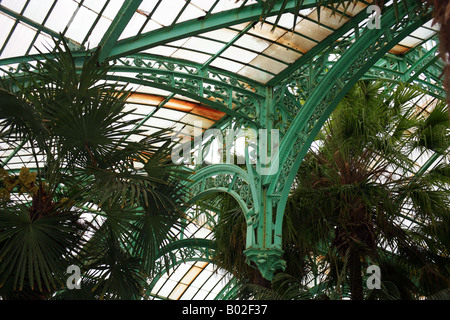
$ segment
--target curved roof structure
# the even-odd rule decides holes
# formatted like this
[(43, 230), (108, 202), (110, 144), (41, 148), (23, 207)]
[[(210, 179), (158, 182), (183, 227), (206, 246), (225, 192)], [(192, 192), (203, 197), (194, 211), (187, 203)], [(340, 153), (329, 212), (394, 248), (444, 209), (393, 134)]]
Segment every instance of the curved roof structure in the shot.
[[(203, 130), (235, 128), (245, 124), (253, 128), (274, 128), (280, 131), (280, 169), (277, 174), (259, 177), (266, 182), (275, 181), (268, 190), (272, 198), (282, 202), (293, 179), (292, 174), (320, 128), (345, 92), (359, 79), (384, 79), (418, 84), (428, 92), (429, 99), (446, 97), (440, 77), (444, 64), (437, 54), (439, 28), (432, 23), (430, 10), (412, 0), (405, 0), (398, 6), (392, 1), (386, 3), (380, 17), (370, 1), (330, 1), (318, 8), (315, 0), (271, 2), (259, 0), (0, 0), (0, 71), (17, 73), (33, 64), (34, 59), (45, 59), (54, 46), (53, 39), (66, 39), (77, 58), (82, 61), (89, 51), (100, 47), (102, 61), (113, 66), (107, 80), (126, 84), (132, 91), (125, 110), (136, 109), (130, 117), (144, 117), (138, 126), (150, 134), (162, 128), (170, 128), (181, 137), (194, 135), (195, 123), (201, 123)], [(178, 261), (169, 274), (163, 269), (155, 279), (149, 297), (157, 299), (225, 299), (235, 284), (231, 276), (215, 268), (210, 257), (213, 253), (211, 217), (191, 216), (189, 228), (179, 235), (180, 241), (171, 248)], [(209, 188), (230, 191), (243, 203), (248, 218), (254, 217), (256, 202), (262, 200), (250, 182), (255, 180), (252, 172), (241, 172), (226, 164), (216, 164), (212, 172), (198, 173), (192, 186), (194, 195), (207, 191), (210, 177), (220, 175), (223, 181)], [(265, 244), (258, 243), (260, 235), (255, 231), (248, 254), (250, 259), (267, 261), (259, 268), (269, 278), (278, 262), (277, 225), (271, 240)], [(9, 171), (19, 169), (31, 156), (25, 144), (13, 149), (1, 149), (0, 160)], [(416, 154), (417, 171), (425, 170), (445, 158), (437, 155)], [(188, 254), (177, 249), (189, 246)], [(266, 255), (263, 259), (259, 250), (263, 249)]]

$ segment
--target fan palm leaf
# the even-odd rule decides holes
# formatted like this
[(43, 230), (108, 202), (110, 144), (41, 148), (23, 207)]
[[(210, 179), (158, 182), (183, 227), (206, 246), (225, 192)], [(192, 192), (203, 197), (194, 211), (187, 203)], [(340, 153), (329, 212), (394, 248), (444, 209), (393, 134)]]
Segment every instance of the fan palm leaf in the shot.
[[(98, 63), (98, 50), (82, 61), (74, 58), (65, 42), (56, 47), (54, 56), (48, 60), (36, 62), (36, 67), (19, 76), (10, 75), (3, 83), (8, 90), (0, 90), (0, 102), (1, 139), (11, 146), (21, 145), (31, 150), (33, 161), (24, 163), (24, 169), (34, 173), (33, 190), (21, 191), (25, 184), (5, 166), (3, 171), (2, 194), (7, 197), (1, 202), (0, 221), (0, 261), (1, 279), (8, 291), (3, 297), (25, 297), (21, 292), (46, 292), (41, 298), (48, 298), (65, 285), (67, 264), (75, 263), (82, 267), (84, 283), (94, 290), (90, 298), (136, 298), (144, 293), (145, 277), (151, 276), (160, 248), (172, 240), (180, 229), (184, 207), (180, 196), (183, 191), (183, 181), (190, 173), (170, 162), (171, 140), (166, 130), (145, 137), (137, 124), (143, 119), (129, 119), (132, 111), (124, 111), (129, 92), (124, 86), (104, 81), (110, 67)], [(91, 219), (103, 216), (102, 224), (96, 225)], [(142, 136), (140, 141), (132, 140), (130, 136)], [(64, 292), (59, 292), (58, 297), (64, 297)]]

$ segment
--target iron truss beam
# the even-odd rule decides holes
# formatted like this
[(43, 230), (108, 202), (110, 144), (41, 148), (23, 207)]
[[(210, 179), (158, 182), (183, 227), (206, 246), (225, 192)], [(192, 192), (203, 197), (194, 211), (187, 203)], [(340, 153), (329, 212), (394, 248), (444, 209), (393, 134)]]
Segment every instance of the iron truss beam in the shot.
[(36, 22), (12, 10), (0, 4), (0, 12), (2, 12), (12, 17), (17, 21), (19, 21), (45, 33), (54, 38), (59, 39), (61, 38), (60, 34)]
[(267, 85), (273, 87), (279, 84), (291, 76), (294, 71), (298, 70), (302, 66), (310, 61), (316, 56), (333, 45), (333, 43), (337, 41), (348, 32), (353, 29), (357, 30), (360, 22), (367, 18), (367, 14), (364, 9), (355, 16), (350, 19), (346, 23), (323, 40), (307, 52), (294, 62), (288, 67), (282, 71), (268, 82)]
[[(129, 55), (160, 45), (221, 28), (223, 28), (242, 23), (254, 21), (258, 21), (261, 18), (262, 8), (261, 4), (255, 4), (235, 9), (208, 15), (207, 17), (200, 18), (180, 23), (142, 34), (126, 39), (117, 42), (111, 50), (108, 59), (112, 59)], [(286, 13), (298, 8), (295, 0), (288, 0), (285, 5), (280, 2), (276, 3), (269, 15), (278, 13), (283, 9)], [(317, 0), (304, 0), (303, 4), (299, 9), (313, 8), (317, 6)], [(331, 0), (326, 3), (336, 2)]]
[(135, 12), (141, 4), (142, 0), (129, 0), (124, 2), (121, 8), (115, 17), (113, 21), (104, 35), (99, 44), (100, 50), (99, 60), (104, 61), (109, 55), (111, 50), (114, 46), (122, 33)]
[[(271, 91), (267, 88), (266, 100), (260, 111), (259, 122), (263, 128), (277, 128), (276, 120), (280, 113), (286, 114), (288, 122), (283, 124), (283, 135), (279, 150), (274, 156), (280, 165), (263, 177), (246, 161), (248, 179), (236, 182), (242, 174), (225, 172), (220, 165), (212, 165), (208, 177), (195, 182), (192, 189), (194, 197), (201, 193), (217, 190), (231, 193), (234, 186), (239, 186), (238, 193), (234, 195), (243, 208), (246, 216), (247, 224), (246, 255), (249, 263), (258, 267), (264, 277), (270, 280), (276, 270), (284, 268), (285, 264), (282, 258), (282, 227), (284, 210), (292, 183), (305, 154), (325, 121), (348, 90), (360, 79), (392, 48), (413, 31), (430, 19), (430, 13), (411, 12), (418, 8), (415, 0), (407, 0), (408, 13), (402, 5), (396, 11), (392, 6), (383, 15), (380, 29), (358, 29), (358, 36), (349, 41), (335, 44), (318, 56), (312, 57)], [(341, 51), (335, 64), (331, 67), (327, 64), (328, 58), (336, 48)], [(283, 104), (290, 105), (281, 112)]]
[[(53, 30), (26, 17), (0, 4), (0, 11), (10, 16), (16, 20), (16, 24), (19, 21), (35, 29), (39, 32), (43, 32), (53, 38), (59, 40), (65, 38), (71, 48), (80, 49), (81, 47), (79, 44), (68, 38), (64, 37), (59, 33), (54, 31)], [(16, 59), (20, 59), (24, 57), (19, 57)], [(15, 61), (15, 59), (10, 59), (11, 61)], [(10, 34), (8, 37), (12, 35)], [(4, 42), (7, 43), (7, 41)]]
[[(293, 182), (293, 176), (314, 137), (340, 100), (355, 83), (381, 58), (395, 45), (430, 18), (429, 14), (418, 16), (408, 16), (403, 7), (401, 10), (402, 20), (396, 23), (395, 12), (392, 8), (383, 15), (382, 29), (368, 29), (351, 45), (315, 87), (291, 125), (281, 145), (281, 162), (284, 166), (281, 171), (286, 170), (290, 173), (289, 181)], [(417, 5), (415, 1), (407, 1), (411, 11)], [(272, 187), (272, 191), (280, 190), (284, 188), (279, 182), (278, 185)], [(291, 166), (290, 160), (296, 161), (296, 165)], [(298, 148), (292, 148), (296, 143)]]
[[(439, 56), (437, 54), (438, 45), (428, 51), (421, 47), (419, 53), (417, 49), (405, 56), (393, 56), (387, 55), (378, 61), (361, 79), (384, 80), (391, 82), (395, 82), (414, 83), (418, 85), (431, 96), (444, 100), (446, 96), (445, 91), (441, 83), (440, 75), (442, 74), (443, 67)], [(331, 67), (336, 63), (334, 62), (326, 62)]]
[[(277, 210), (276, 231), (281, 230), (282, 216), (290, 187), (303, 158), (315, 137), (324, 123), (341, 99), (356, 82), (382, 57), (395, 45), (430, 18), (430, 14), (414, 15), (408, 15), (402, 7), (400, 13), (400, 22), (396, 22), (394, 9), (390, 10), (383, 15), (382, 26), (380, 30), (374, 29), (365, 31), (356, 42), (350, 46), (342, 56), (320, 81), (306, 101), (291, 125), (287, 134), (282, 143), (280, 154), (284, 157), (281, 162), (283, 164), (275, 179), (276, 183), (270, 186), (270, 193), (279, 196), (280, 200)], [(416, 1), (408, 1), (408, 5), (411, 11), (417, 6)]]
[[(143, 85), (169, 91), (195, 100), (211, 108), (221, 111), (239, 121), (243, 121), (259, 128), (259, 124), (255, 120), (259, 117), (260, 107), (264, 102), (266, 91), (262, 85), (250, 79), (217, 68), (178, 59), (144, 54), (138, 54), (129, 57), (114, 59), (109, 62), (111, 66), (111, 72), (108, 76), (109, 80)], [(36, 60), (43, 60), (52, 58), (52, 53), (21, 57), (20, 59), (10, 58), (0, 60), (0, 69), (5, 65), (4, 71), (19, 75), (24, 71), (34, 68), (32, 62)], [(77, 65), (81, 66), (86, 56), (86, 52), (75, 52), (74, 57)], [(20, 63), (15, 68), (9, 67), (18, 62)]]

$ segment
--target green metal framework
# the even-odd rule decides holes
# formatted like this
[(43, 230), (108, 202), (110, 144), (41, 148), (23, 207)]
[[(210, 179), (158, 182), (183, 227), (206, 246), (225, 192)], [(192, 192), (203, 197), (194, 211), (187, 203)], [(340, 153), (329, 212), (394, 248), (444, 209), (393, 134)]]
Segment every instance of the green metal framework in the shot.
[[(166, 0), (143, 1), (124, 0), (119, 7), (114, 0), (103, 0), (95, 7), (90, 1), (68, 0), (73, 10), (57, 29), (49, 26), (54, 8), (64, 4), (62, 0), (48, 1), (48, 12), (38, 19), (31, 18), (27, 8), (36, 5), (36, 1), (24, 0), (21, 7), (6, 1), (0, 1), (0, 17), (12, 26), (0, 38), (0, 69), (18, 74), (25, 68), (33, 68), (33, 59), (47, 59), (51, 55), (33, 50), (41, 38), (67, 38), (80, 65), (89, 52), (88, 45), (96, 37), (103, 62), (112, 65), (112, 71), (106, 80), (128, 83), (145, 97), (158, 97), (158, 103), (139, 110), (146, 120), (138, 125), (150, 131), (157, 128), (147, 122), (159, 118), (158, 112), (170, 110), (169, 104), (176, 99), (209, 109), (216, 113), (197, 113), (198, 119), (208, 121), (208, 127), (221, 130), (243, 128), (279, 130), (280, 143), (278, 152), (269, 148), (269, 152), (279, 165), (268, 174), (261, 174), (259, 169), (264, 165), (259, 157), (252, 164), (247, 149), (245, 165), (228, 163), (212, 164), (197, 171), (190, 182), (191, 194), (185, 195), (188, 202), (194, 203), (208, 193), (220, 191), (231, 194), (242, 207), (247, 223), (246, 255), (249, 263), (254, 264), (266, 279), (271, 279), (275, 271), (284, 268), (281, 231), (285, 206), (296, 172), (317, 134), (340, 100), (359, 79), (383, 79), (394, 82), (401, 81), (418, 84), (432, 97), (443, 98), (445, 94), (440, 80), (443, 64), (437, 55), (436, 29), (430, 26), (431, 15), (422, 3), (414, 0), (403, 0), (398, 9), (388, 5), (380, 17), (381, 29), (371, 29), (367, 25), (370, 18), (366, 8), (370, 3), (361, 1), (344, 13), (342, 7), (334, 7), (335, 16), (325, 15), (336, 1), (328, 1), (321, 11), (320, 20), (316, 0), (304, 0), (301, 8), (292, 0), (282, 7), (282, 1), (276, 3), (265, 22), (261, 24), (262, 1), (209, 1), (179, 0), (174, 5), (171, 22), (159, 23), (162, 8), (172, 5)], [(161, 253), (175, 256), (172, 268), (188, 261), (213, 262), (214, 243), (210, 239), (186, 238), (181, 233), (179, 242), (172, 244)], [(14, 171), (14, 158), (26, 156), (26, 145), (22, 144), (11, 150), (2, 150), (1, 160), (4, 167)], [(19, 27), (32, 30), (28, 40), (15, 55), (10, 47)], [(82, 12), (92, 12), (90, 21), (76, 40), (70, 38)], [(217, 298), (228, 298), (236, 284), (230, 280), (218, 293)], [(294, 30), (283, 19), (291, 21), (293, 10), (299, 10), (299, 23)], [(433, 155), (414, 175), (423, 172), (442, 157)], [(177, 119), (172, 123), (193, 132), (193, 122)], [(161, 268), (153, 281), (154, 286), (167, 271)], [(116, 10), (106, 24), (106, 14), (114, 5)], [(253, 57), (252, 61), (238, 55), (231, 55), (240, 52)], [(158, 293), (148, 293), (156, 298), (169, 298)], [(209, 230), (206, 223), (196, 227)], [(192, 110), (183, 115), (192, 115)]]

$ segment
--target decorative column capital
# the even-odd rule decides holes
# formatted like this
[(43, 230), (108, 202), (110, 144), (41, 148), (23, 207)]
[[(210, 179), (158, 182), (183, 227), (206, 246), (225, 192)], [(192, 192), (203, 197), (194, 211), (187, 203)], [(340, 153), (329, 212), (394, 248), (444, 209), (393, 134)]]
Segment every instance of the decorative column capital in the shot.
[(280, 249), (276, 248), (266, 249), (254, 248), (250, 247), (244, 251), (247, 258), (247, 263), (252, 265), (252, 261), (256, 265), (259, 270), (264, 278), (270, 281), (274, 278), (274, 273), (278, 270), (284, 270), (286, 267), (286, 261), (282, 258), (284, 251)]

